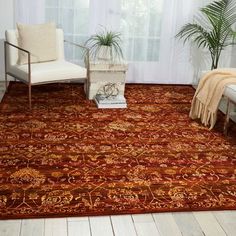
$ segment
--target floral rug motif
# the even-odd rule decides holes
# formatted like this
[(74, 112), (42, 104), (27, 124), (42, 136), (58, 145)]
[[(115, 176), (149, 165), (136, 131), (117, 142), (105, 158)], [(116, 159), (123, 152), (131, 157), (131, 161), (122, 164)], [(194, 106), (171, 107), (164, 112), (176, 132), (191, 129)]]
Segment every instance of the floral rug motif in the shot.
[(157, 212), (236, 209), (236, 129), (233, 125), (228, 137), (224, 137), (222, 132), (223, 124), (223, 115), (219, 113), (219, 119), (215, 128), (212, 132), (197, 122), (189, 119), (188, 115), (194, 90), (189, 86), (141, 85), (126, 85), (127, 109), (97, 109), (93, 101), (86, 100), (83, 90), (83, 86), (79, 84), (56, 84), (37, 86), (33, 87), (33, 107), (31, 112), (28, 108), (27, 87), (21, 83), (12, 82), (8, 91), (0, 105), (0, 219), (77, 216), (146, 213)]

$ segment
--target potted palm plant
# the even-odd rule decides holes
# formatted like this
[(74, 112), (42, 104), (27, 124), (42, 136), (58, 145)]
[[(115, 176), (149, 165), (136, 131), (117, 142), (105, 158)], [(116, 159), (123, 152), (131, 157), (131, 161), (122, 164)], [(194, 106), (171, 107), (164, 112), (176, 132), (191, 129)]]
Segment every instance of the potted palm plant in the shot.
[(123, 54), (120, 43), (122, 42), (121, 37), (121, 33), (119, 32), (110, 31), (106, 29), (103, 29), (102, 31), (98, 33), (93, 35), (86, 41), (85, 45), (90, 48), (90, 53), (93, 60), (97, 60), (95, 59), (106, 61), (112, 61), (123, 58)]
[(211, 69), (216, 69), (218, 66), (220, 57), (223, 50), (227, 47), (235, 43), (236, 33), (233, 29), (233, 26), (236, 22), (236, 0), (219, 0), (215, 1), (200, 9), (200, 15), (196, 19), (195, 23), (189, 23), (182, 27), (181, 31), (175, 36), (184, 40), (184, 43), (189, 40), (195, 42), (198, 48), (206, 48), (210, 52), (212, 64), (211, 65)]

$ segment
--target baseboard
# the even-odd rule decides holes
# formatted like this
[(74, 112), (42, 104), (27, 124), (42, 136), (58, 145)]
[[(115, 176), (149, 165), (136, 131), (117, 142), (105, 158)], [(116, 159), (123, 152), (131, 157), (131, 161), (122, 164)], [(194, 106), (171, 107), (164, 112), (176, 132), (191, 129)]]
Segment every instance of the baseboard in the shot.
[[(10, 76), (8, 76), (7, 79), (9, 81), (15, 81), (15, 78)], [(5, 77), (4, 76), (0, 76), (0, 82), (5, 82)]]

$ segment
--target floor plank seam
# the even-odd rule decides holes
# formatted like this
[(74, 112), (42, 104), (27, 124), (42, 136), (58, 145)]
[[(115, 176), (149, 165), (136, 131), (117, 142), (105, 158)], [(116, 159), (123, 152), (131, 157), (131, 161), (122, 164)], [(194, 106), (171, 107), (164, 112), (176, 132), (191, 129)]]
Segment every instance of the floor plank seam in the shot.
[(135, 222), (132, 214), (131, 216), (131, 220), (132, 218), (133, 225), (135, 232), (136, 236), (138, 236), (138, 234)]
[(194, 214), (192, 213), (193, 216), (195, 220), (197, 225), (198, 225), (200, 229), (202, 234), (205, 236), (207, 236), (201, 226)]
[(45, 236), (45, 219), (43, 219), (43, 236)]
[(92, 236), (93, 235), (92, 232), (91, 224), (90, 217), (88, 217), (89, 227), (90, 235)]
[(22, 219), (20, 223), (20, 227), (19, 234), (17, 235), (21, 236), (22, 230), (22, 225), (23, 221)]
[(44, 229), (43, 230), (44, 234), (43, 235), (45, 236), (46, 230), (46, 219), (44, 219)]
[(66, 226), (67, 230), (66, 228), (67, 234), (67, 236), (69, 236), (69, 225), (68, 218), (66, 218)]
[(113, 236), (115, 236), (114, 226), (113, 225), (112, 220), (110, 215), (109, 218), (112, 230), (113, 234)]
[(218, 224), (222, 229), (226, 235), (227, 236), (228, 236), (228, 235), (224, 228), (221, 224), (221, 223), (215, 215), (213, 212), (213, 216), (216, 220)]
[(159, 229), (154, 216), (155, 215), (151, 214), (153, 220), (157, 230), (160, 236), (161, 236), (161, 231)]

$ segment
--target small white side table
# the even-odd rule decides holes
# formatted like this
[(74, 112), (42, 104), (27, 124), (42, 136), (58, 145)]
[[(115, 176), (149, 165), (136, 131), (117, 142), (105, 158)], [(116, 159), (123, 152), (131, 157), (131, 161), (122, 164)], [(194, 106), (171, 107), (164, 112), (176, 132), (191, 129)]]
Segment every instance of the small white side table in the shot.
[(100, 89), (105, 85), (109, 83), (116, 83), (118, 86), (120, 95), (124, 95), (125, 87), (125, 82), (126, 72), (128, 68), (128, 64), (114, 64), (100, 63), (102, 62), (97, 63), (93, 62), (95, 63), (90, 63), (90, 78), (88, 82), (87, 89), (88, 94), (87, 96), (90, 100), (94, 98), (98, 91)]

